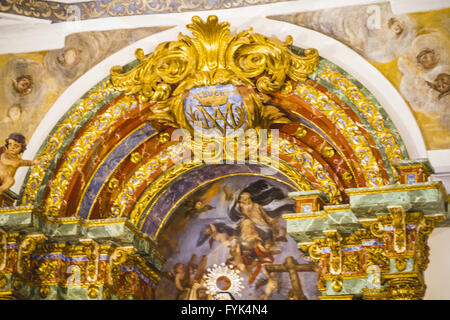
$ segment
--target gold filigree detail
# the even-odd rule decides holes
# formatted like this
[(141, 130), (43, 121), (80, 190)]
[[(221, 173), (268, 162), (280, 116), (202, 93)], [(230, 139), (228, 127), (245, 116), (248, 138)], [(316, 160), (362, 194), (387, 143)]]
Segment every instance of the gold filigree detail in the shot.
[[(189, 149), (186, 148), (184, 143), (180, 143), (175, 145), (172, 145), (161, 151), (156, 155), (140, 165), (134, 173), (133, 175), (124, 186), (114, 201), (111, 208), (110, 217), (118, 217), (123, 215), (127, 206), (134, 198), (136, 190), (153, 174), (160, 169), (167, 169), (167, 165), (170, 161), (169, 160), (175, 161), (183, 157), (186, 153), (190, 153)], [(131, 215), (130, 219), (133, 223), (137, 222)]]
[(135, 152), (131, 154), (130, 161), (135, 164), (136, 164), (142, 161), (142, 156), (139, 152)]
[(49, 19), (47, 18), (55, 17), (61, 20), (68, 20), (71, 15), (67, 9), (69, 5), (63, 5), (59, 3), (38, 0), (26, 1), (7, 0), (0, 2), (0, 10), (5, 12), (8, 11), (12, 12), (16, 14), (36, 18)]
[[(389, 161), (397, 161), (403, 158), (402, 153), (395, 139), (394, 135), (385, 124), (385, 121), (383, 116), (376, 106), (368, 99), (364, 95), (358, 87), (353, 84), (350, 80), (346, 79), (343, 75), (327, 66), (325, 66), (318, 75), (321, 79), (325, 80), (338, 89), (357, 107), (365, 119), (367, 119), (371, 125), (385, 150)], [(394, 176), (398, 181), (398, 174), (392, 165), (391, 166)]]
[(31, 272), (31, 265), (30, 256), (36, 249), (38, 245), (43, 243), (46, 239), (44, 235), (38, 234), (36, 235), (29, 235), (24, 238), (19, 247), (18, 257), (17, 264), (17, 270), (19, 274), (23, 274), (25, 272)]
[(383, 247), (375, 247), (367, 249), (366, 254), (366, 258), (367, 260), (366, 265), (368, 266), (373, 265), (384, 266), (388, 266), (389, 264), (389, 258), (385, 255), (385, 251)]
[(298, 163), (302, 165), (311, 175), (313, 175), (320, 186), (320, 189), (324, 191), (328, 196), (330, 200), (330, 204), (335, 204), (341, 202), (341, 197), (340, 192), (335, 182), (330, 175), (325, 169), (322, 164), (318, 161), (309, 153), (304, 150), (299, 146), (287, 140), (283, 139), (279, 139), (279, 152), (287, 155)]
[(101, 102), (102, 100), (113, 92), (112, 86), (110, 81), (105, 81), (95, 90), (89, 93), (90, 94), (73, 109), (68, 117), (57, 126), (56, 130), (52, 133), (48, 143), (38, 157), (39, 165), (32, 167), (29, 174), (23, 194), (22, 201), (23, 204), (30, 204), (35, 201), (39, 186), (40, 186), (46, 173), (49, 169), (50, 161), (57, 153), (65, 140), (73, 131), (79, 122), (85, 117), (87, 113), (93, 109), (95, 105)]
[(387, 280), (388, 286), (388, 291), (391, 299), (396, 300), (415, 300), (422, 299), (425, 293), (425, 285), (422, 278), (419, 274), (415, 273), (396, 273), (392, 274), (387, 274), (383, 276)]
[(169, 134), (165, 132), (166, 133), (163, 133), (159, 134), (159, 139), (160, 143), (164, 144), (170, 141), (170, 137), (171, 138)]
[(340, 131), (354, 151), (356, 158), (358, 159), (364, 174), (365, 179), (368, 186), (377, 186), (384, 185), (376, 159), (366, 139), (360, 130), (358, 126), (345, 111), (330, 98), (315, 87), (304, 82), (299, 82), (293, 93), (324, 114), (336, 127)]
[(64, 162), (50, 185), (49, 195), (46, 202), (46, 214), (52, 216), (58, 216), (60, 211), (64, 196), (71, 180), (80, 163), (84, 157), (101, 135), (104, 132), (127, 112), (137, 105), (137, 102), (133, 96), (124, 96), (114, 104), (108, 107), (108, 109), (92, 121), (84, 133), (65, 154)]
[(35, 271), (42, 281), (43, 280), (50, 278), (54, 278), (56, 275), (56, 273), (58, 265), (58, 261), (56, 260), (43, 260), (38, 266)]
[(119, 180), (115, 178), (111, 178), (108, 182), (108, 189), (112, 191), (113, 190), (117, 189), (119, 185)]
[(344, 255), (343, 264), (343, 272), (358, 272), (360, 269), (360, 258), (359, 253), (353, 253), (351, 254), (346, 254)]

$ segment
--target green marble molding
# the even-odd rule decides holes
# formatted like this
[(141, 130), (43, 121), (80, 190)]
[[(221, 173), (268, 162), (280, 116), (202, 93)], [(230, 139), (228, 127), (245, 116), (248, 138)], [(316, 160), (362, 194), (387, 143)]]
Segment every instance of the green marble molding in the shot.
[(54, 240), (75, 240), (88, 238), (94, 240), (103, 241), (105, 240), (115, 242), (120, 246), (125, 245), (131, 245), (135, 247), (139, 254), (146, 257), (146, 260), (152, 264), (160, 272), (164, 261), (157, 252), (155, 248), (155, 243), (147, 236), (134, 229), (126, 219), (115, 219), (110, 221), (100, 220), (86, 220), (78, 218), (50, 218), (33, 212), (33, 208), (29, 206), (29, 210), (25, 210), (17, 213), (10, 213), (6, 210), (0, 210), (0, 226), (8, 232), (13, 232), (20, 231), (28, 233), (41, 233), (48, 238)]

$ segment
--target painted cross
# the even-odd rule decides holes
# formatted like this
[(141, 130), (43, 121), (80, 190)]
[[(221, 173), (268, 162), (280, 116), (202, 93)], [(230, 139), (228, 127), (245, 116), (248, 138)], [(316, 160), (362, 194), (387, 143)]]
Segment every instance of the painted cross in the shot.
[(284, 263), (279, 265), (271, 264), (266, 264), (265, 269), (269, 272), (288, 272), (289, 274), (293, 292), (300, 300), (307, 300), (307, 299), (303, 292), (300, 279), (297, 272), (309, 272), (314, 271), (314, 264), (298, 264), (296, 260), (291, 256), (286, 258)]

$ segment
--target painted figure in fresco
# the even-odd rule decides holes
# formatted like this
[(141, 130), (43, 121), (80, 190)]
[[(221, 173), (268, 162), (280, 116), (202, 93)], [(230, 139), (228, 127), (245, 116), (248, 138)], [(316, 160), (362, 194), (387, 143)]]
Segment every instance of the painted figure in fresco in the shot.
[(405, 23), (394, 17), (388, 20), (388, 27), (391, 31), (393, 34), (393, 38), (396, 39), (400, 37), (403, 32), (405, 27)]
[(8, 189), (15, 184), (14, 176), (18, 168), (22, 166), (30, 166), (38, 164), (40, 162), (37, 160), (23, 160), (19, 157), (26, 149), (25, 137), (19, 133), (13, 133), (6, 139), (6, 143), (3, 148), (3, 152), (0, 152), (0, 194)]
[[(239, 199), (236, 208), (239, 212), (241, 216), (240, 219), (244, 219), (241, 222), (247, 219), (253, 222), (257, 228), (261, 230), (261, 234), (271, 234), (273, 241), (286, 241), (286, 229), (281, 226), (281, 212), (276, 212), (274, 216), (269, 215), (263, 208), (261, 204), (253, 200), (251, 192), (245, 191), (239, 195)], [(262, 180), (260, 183), (262, 187), (269, 188), (268, 190), (260, 194), (260, 197), (263, 202), (270, 202), (276, 199), (281, 199), (285, 195), (280, 194), (280, 190), (275, 188), (271, 188), (264, 184)]]
[(438, 97), (438, 99), (440, 99), (448, 95), (450, 91), (450, 74), (444, 73), (440, 73), (435, 79), (433, 83), (427, 81), (427, 84), (432, 88), (440, 93)]
[(66, 67), (71, 67), (75, 65), (79, 62), (80, 58), (80, 50), (77, 48), (70, 47), (65, 49), (64, 50), (57, 58), (57, 61), (61, 66)]
[(239, 238), (238, 242), (230, 251), (233, 261), (239, 270), (248, 275), (250, 285), (255, 280), (265, 263), (272, 263), (274, 260), (274, 254), (280, 253), (276, 249), (280, 242), (286, 242), (286, 229), (281, 224), (281, 214), (294, 211), (292, 204), (283, 204), (282, 201), (274, 211), (266, 211), (263, 207), (267, 205), (276, 203), (286, 197), (280, 189), (272, 186), (263, 180), (259, 180), (251, 184), (240, 193), (237, 200), (231, 210), (229, 214), (232, 221), (236, 221), (239, 232)]
[(13, 78), (13, 87), (15, 91), (21, 95), (26, 95), (30, 94), (33, 88), (33, 81), (31, 76), (29, 75), (22, 75), (17, 78), (14, 80)]
[(227, 247), (231, 247), (233, 240), (238, 238), (236, 234), (232, 228), (228, 227), (223, 223), (217, 223), (215, 224), (209, 224), (199, 238), (197, 242), (197, 246), (202, 245), (209, 237), (209, 244), (211, 248), (213, 243), (215, 241), (216, 241), (226, 246)]
[(281, 287), (281, 283), (277, 273), (273, 272), (268, 273), (265, 269), (264, 267), (263, 270), (266, 276), (266, 278), (261, 278), (259, 282), (257, 283), (256, 288), (257, 288), (262, 285), (265, 285), (264, 290), (264, 294), (261, 295), (257, 298), (260, 300), (268, 300), (273, 294), (276, 291), (280, 292)]
[(437, 66), (438, 65), (440, 56), (432, 49), (427, 48), (421, 51), (420, 51), (416, 57), (417, 62), (421, 68), (425, 69), (426, 70), (430, 70)]
[(2, 123), (16, 124), (20, 123), (20, 119), (21, 119), (23, 113), (23, 109), (21, 105), (19, 104), (13, 104), (8, 110), (7, 116), (3, 119)]
[(206, 255), (202, 256), (202, 257), (198, 265), (195, 263), (197, 256), (193, 254), (188, 264), (180, 263), (176, 263), (174, 267), (175, 275), (174, 279), (175, 285), (177, 289), (176, 300), (184, 300), (191, 299), (192, 295), (197, 295), (196, 291), (199, 287), (203, 285), (202, 280), (205, 270), (207, 259)]
[(188, 272), (188, 266), (182, 263), (178, 263), (174, 266), (175, 278), (175, 285), (177, 289), (177, 292), (176, 299), (179, 300), (187, 299), (188, 297), (189, 292), (191, 284), (190, 281), (190, 276)]

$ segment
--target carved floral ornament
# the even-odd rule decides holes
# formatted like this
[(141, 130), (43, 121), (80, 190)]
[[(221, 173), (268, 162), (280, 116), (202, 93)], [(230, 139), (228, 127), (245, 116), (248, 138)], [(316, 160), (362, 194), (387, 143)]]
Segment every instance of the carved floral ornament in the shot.
[[(289, 121), (276, 107), (264, 105), (261, 97), (265, 94), (270, 94), (280, 90), (285, 93), (292, 91), (291, 80), (298, 81), (305, 80), (307, 75), (316, 69), (319, 59), (318, 50), (310, 49), (304, 50), (304, 56), (299, 56), (288, 50), (293, 38), (288, 36), (285, 42), (254, 33), (251, 29), (235, 34), (230, 33), (228, 22), (218, 22), (217, 16), (209, 16), (206, 22), (195, 16), (187, 27), (195, 38), (180, 34), (178, 40), (161, 43), (151, 55), (145, 56), (142, 49), (136, 50), (136, 56), (141, 62), (136, 68), (124, 73), (120, 66), (116, 66), (111, 69), (111, 80), (115, 89), (123, 92), (128, 95), (135, 94), (141, 102), (148, 102), (152, 104), (152, 120), (157, 119), (160, 123), (188, 129), (192, 132), (192, 120), (199, 120), (195, 113), (187, 120), (186, 113), (192, 105), (182, 104), (187, 96), (202, 106), (223, 106), (220, 112), (226, 114), (237, 114), (237, 118), (231, 119), (228, 125), (232, 127), (240, 127), (244, 118), (246, 128), (267, 128), (273, 123), (285, 123)], [(236, 101), (227, 103), (228, 96), (242, 96), (243, 102)]]

